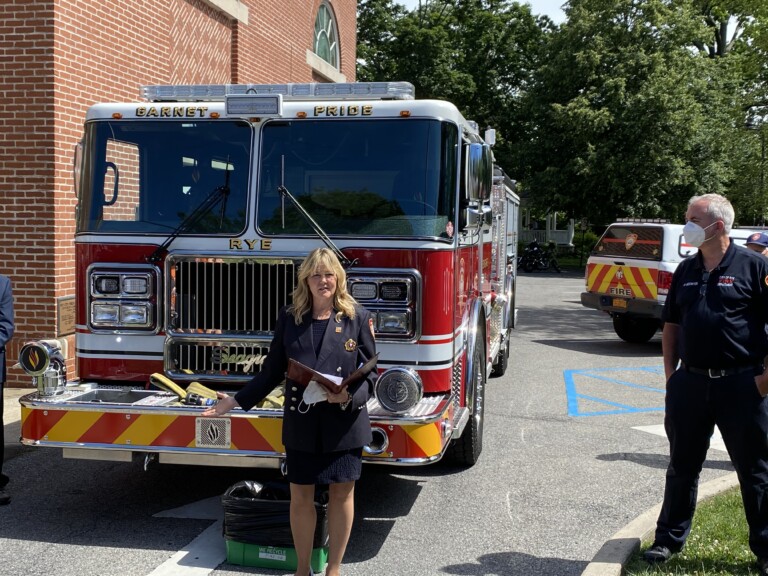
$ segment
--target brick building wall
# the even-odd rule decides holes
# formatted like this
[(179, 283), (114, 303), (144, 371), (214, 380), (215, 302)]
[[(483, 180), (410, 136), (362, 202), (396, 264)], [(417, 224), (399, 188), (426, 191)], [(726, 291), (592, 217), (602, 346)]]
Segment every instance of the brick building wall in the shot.
[[(74, 213), (77, 202), (73, 188), (72, 167), (74, 147), (81, 137), (86, 108), (97, 102), (138, 100), (140, 85), (183, 83), (267, 83), (329, 81), (307, 62), (307, 50), (313, 50), (315, 17), (323, 0), (124, 0), (115, 3), (98, 0), (10, 0), (0, 5), (0, 85), (5, 100), (0, 110), (0, 218), (0, 272), (12, 278), (17, 329), (6, 356), (13, 365), (20, 347), (27, 339), (61, 337), (67, 340), (70, 375), (74, 373), (74, 337), (59, 335), (59, 327), (74, 295)], [(352, 82), (355, 78), (356, 0), (326, 0), (337, 22), (341, 58), (339, 72)], [(9, 386), (29, 386), (29, 378), (17, 368), (8, 368)], [(247, 8), (247, 23), (235, 18), (226, 7)]]

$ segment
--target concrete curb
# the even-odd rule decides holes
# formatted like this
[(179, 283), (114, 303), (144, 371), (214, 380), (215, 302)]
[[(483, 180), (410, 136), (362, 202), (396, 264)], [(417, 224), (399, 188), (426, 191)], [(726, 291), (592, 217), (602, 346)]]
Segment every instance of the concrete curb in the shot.
[[(658, 504), (640, 515), (614, 535), (603, 545), (583, 572), (581, 576), (621, 576), (623, 572), (623, 567), (631, 557), (640, 547), (641, 542), (652, 535), (655, 529), (657, 518), (662, 504)], [(697, 501), (700, 502), (738, 485), (738, 475), (734, 472), (724, 476), (705, 483), (699, 486)]]

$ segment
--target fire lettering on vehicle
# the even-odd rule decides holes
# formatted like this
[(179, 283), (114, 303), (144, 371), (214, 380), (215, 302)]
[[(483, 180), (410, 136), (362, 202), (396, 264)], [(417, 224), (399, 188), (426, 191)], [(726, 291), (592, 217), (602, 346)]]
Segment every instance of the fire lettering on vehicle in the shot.
[(136, 108), (136, 117), (175, 118), (182, 117), (184, 118), (205, 117), (209, 107), (193, 106), (141, 106)]
[[(254, 250), (258, 249), (265, 250), (271, 250), (272, 239), (230, 239), (229, 246), (229, 250)], [(245, 242), (245, 248), (243, 245)]]
[(314, 107), (314, 116), (338, 117), (341, 116), (370, 116), (372, 113), (373, 105), (368, 105), (326, 106), (319, 105)]
[(587, 264), (587, 291), (605, 294), (619, 294), (614, 290), (623, 290), (631, 292), (631, 296), (636, 298), (657, 299), (658, 291), (655, 278), (658, 271), (643, 267), (625, 266), (606, 264)]
[(608, 290), (610, 294), (624, 296), (632, 297), (633, 296), (631, 288), (612, 287)]

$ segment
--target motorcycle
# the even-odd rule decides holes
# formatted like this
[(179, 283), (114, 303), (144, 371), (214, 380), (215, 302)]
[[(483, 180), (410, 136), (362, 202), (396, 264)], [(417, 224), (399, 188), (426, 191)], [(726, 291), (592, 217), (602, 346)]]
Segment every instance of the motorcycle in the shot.
[(551, 241), (545, 248), (535, 239), (527, 245), (518, 259), (518, 268), (522, 268), (525, 272), (531, 272), (537, 270), (545, 271), (552, 268), (560, 274), (561, 270), (557, 261), (555, 251), (555, 244)]

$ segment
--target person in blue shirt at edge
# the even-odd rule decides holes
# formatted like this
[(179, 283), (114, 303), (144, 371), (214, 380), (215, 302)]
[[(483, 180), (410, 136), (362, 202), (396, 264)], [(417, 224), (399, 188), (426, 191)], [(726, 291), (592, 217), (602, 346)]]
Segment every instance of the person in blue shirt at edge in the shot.
[(10, 479), (2, 471), (3, 467), (5, 438), (4, 433), (3, 412), (4, 408), (3, 399), (6, 376), (6, 346), (13, 336), (15, 328), (12, 289), (10, 279), (0, 274), (0, 505), (8, 505), (11, 499), (5, 488)]
[(687, 243), (699, 248), (697, 254), (683, 261), (675, 271), (663, 313), (662, 349), (666, 380), (665, 427), (670, 447), (670, 457), (662, 506), (657, 522), (654, 543), (642, 556), (649, 563), (664, 562), (682, 549), (689, 534), (696, 504), (699, 477), (715, 424), (719, 428), (738, 477), (749, 530), (749, 546), (757, 558), (759, 574), (768, 576), (768, 401), (768, 374), (763, 364), (768, 348), (765, 326), (768, 319), (768, 259), (737, 245), (728, 237), (734, 220), (734, 210), (727, 199), (715, 193), (690, 198), (683, 234)]
[[(304, 389), (296, 382), (286, 378), (286, 385), (282, 439), (286, 452), (287, 477), (291, 490), (290, 523), (297, 556), (296, 576), (313, 575), (310, 565), (317, 517), (314, 504), (315, 484), (329, 485), (328, 519), (329, 525), (329, 552), (326, 576), (339, 576), (341, 562), (350, 536), (354, 513), (354, 486), (361, 473), (363, 447), (372, 441), (370, 422), (366, 405), (373, 392), (376, 375), (375, 367), (362, 381), (352, 383), (336, 394), (323, 389), (324, 400), (316, 398), (318, 386), (311, 383)], [(347, 291), (345, 270), (334, 253), (327, 248), (318, 248), (309, 254), (299, 268), (297, 285), (292, 294), (292, 303), (279, 311), (273, 340), (260, 372), (233, 397), (219, 392), (217, 404), (203, 412), (203, 416), (221, 416), (237, 406), (249, 410), (267, 396), (285, 377), (289, 357), (323, 374), (346, 377), (376, 354), (371, 314), (356, 302)]]
[(749, 236), (746, 242), (746, 247), (753, 251), (760, 253), (764, 256), (768, 257), (768, 234), (761, 232), (756, 232)]

